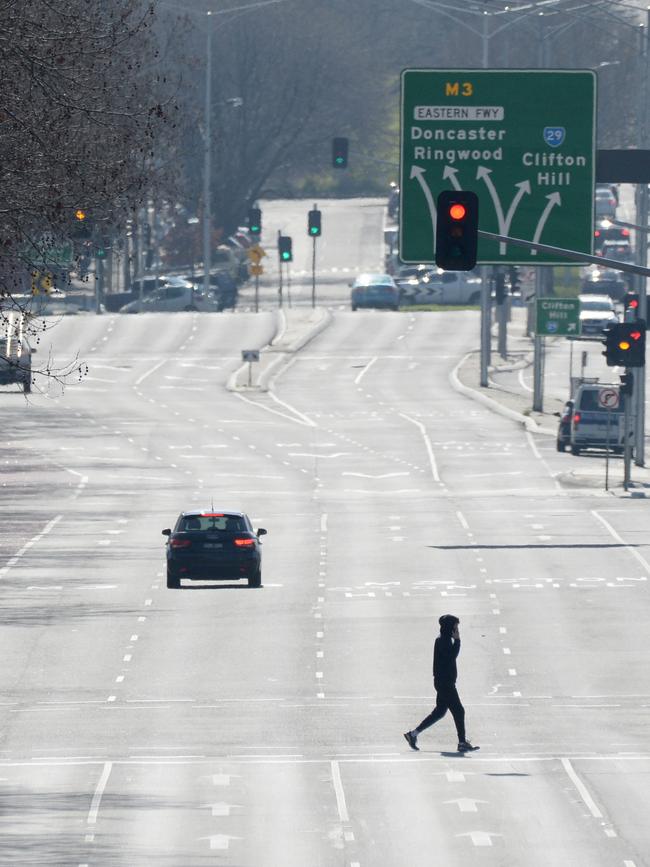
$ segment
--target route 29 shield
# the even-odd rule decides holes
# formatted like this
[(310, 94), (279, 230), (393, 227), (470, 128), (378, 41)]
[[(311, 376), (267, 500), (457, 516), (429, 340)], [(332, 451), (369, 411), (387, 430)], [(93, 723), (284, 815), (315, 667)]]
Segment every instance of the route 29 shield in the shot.
[(543, 133), (544, 135), (544, 140), (546, 144), (552, 147), (560, 147), (564, 141), (566, 132), (564, 127), (550, 127), (544, 127)]

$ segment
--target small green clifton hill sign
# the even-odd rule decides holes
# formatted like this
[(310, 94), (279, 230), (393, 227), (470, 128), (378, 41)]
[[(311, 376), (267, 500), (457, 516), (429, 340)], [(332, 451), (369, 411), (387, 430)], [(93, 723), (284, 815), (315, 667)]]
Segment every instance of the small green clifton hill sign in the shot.
[[(479, 196), (479, 229), (583, 252), (592, 253), (595, 164), (596, 77), (594, 71), (494, 70), (446, 70), (412, 69), (402, 72), (401, 126), (400, 257), (407, 263), (433, 263), (437, 196), (443, 189), (472, 190)], [(478, 261), (484, 264), (528, 264), (567, 263), (562, 257), (479, 238)]]
[(536, 302), (536, 319), (535, 332), (538, 336), (553, 335), (578, 336), (580, 332), (580, 305), (578, 299), (551, 298), (538, 298)]

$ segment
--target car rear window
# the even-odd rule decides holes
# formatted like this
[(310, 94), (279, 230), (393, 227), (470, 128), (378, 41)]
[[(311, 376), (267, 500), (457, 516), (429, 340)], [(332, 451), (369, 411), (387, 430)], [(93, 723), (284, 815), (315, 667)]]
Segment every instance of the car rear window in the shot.
[(244, 518), (240, 516), (221, 514), (207, 514), (205, 515), (187, 515), (180, 518), (177, 525), (176, 532), (219, 532), (229, 535), (249, 531)]
[[(584, 390), (581, 394), (579, 407), (580, 411), (585, 412), (593, 411), (604, 412), (609, 411), (600, 406), (598, 402), (598, 397), (599, 391), (594, 389), (587, 390)], [(619, 407), (612, 411), (617, 412), (623, 412), (623, 407), (619, 403)]]

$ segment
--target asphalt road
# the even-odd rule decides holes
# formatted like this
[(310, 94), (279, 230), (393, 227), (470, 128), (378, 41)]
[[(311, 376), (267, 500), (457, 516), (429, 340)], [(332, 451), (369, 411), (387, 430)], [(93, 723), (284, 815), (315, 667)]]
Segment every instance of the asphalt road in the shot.
[[(89, 366), (89, 374), (62, 391), (56, 383), (26, 400), (10, 386), (0, 391), (4, 425), (0, 542), (2, 594), (0, 733), (0, 863), (64, 865), (244, 865), (248, 867), (429, 867), (432, 863), (577, 867), (641, 867), (648, 862), (649, 719), (647, 506), (643, 500), (606, 496), (598, 486), (564, 485), (565, 455), (556, 455), (552, 438), (534, 435), (454, 391), (449, 377), (462, 355), (477, 344), (478, 316), (472, 311), (431, 314), (333, 311), (332, 323), (278, 374), (269, 393), (231, 393), (225, 386), (244, 349), (263, 347), (275, 331), (272, 313), (68, 316), (42, 337), (39, 359)], [(263, 588), (198, 585), (171, 592), (164, 587), (163, 527), (170, 526), (179, 510), (212, 504), (246, 510), (265, 529)], [(467, 709), (468, 735), (482, 750), (461, 758), (449, 717), (421, 736), (419, 753), (410, 752), (401, 735), (432, 708), (431, 651), (438, 616), (451, 611), (461, 618), (460, 692)]]

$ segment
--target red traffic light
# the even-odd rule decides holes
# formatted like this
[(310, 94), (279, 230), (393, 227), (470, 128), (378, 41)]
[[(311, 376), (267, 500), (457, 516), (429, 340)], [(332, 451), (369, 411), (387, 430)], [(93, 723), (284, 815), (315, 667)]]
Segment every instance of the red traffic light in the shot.
[(639, 299), (637, 298), (632, 298), (629, 303), (629, 307), (633, 309), (637, 309), (639, 306)]
[(638, 330), (634, 330), (636, 331), (631, 331), (629, 335), (634, 341), (638, 341), (640, 340), (642, 335), (640, 331)]
[(459, 203), (455, 203), (451, 205), (449, 211), (449, 215), (452, 219), (457, 221), (462, 220), (466, 216), (467, 210), (464, 204)]

